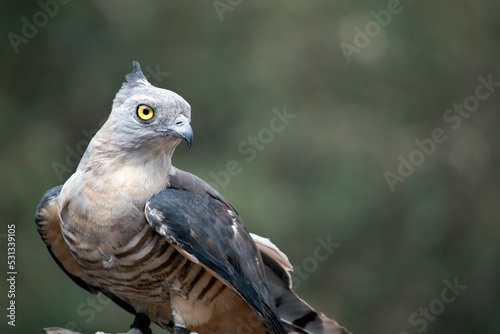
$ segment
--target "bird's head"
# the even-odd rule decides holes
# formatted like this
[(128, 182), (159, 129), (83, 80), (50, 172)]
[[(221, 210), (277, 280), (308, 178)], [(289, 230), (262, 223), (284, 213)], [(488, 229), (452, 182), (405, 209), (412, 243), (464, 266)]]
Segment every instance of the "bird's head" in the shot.
[(126, 75), (126, 79), (114, 100), (111, 114), (105, 126), (108, 133), (111, 137), (112, 144), (121, 150), (127, 151), (172, 152), (183, 138), (190, 148), (193, 138), (193, 133), (190, 125), (191, 115), (191, 107), (184, 99), (174, 92), (151, 85), (141, 70), (139, 63), (134, 61), (132, 72)]

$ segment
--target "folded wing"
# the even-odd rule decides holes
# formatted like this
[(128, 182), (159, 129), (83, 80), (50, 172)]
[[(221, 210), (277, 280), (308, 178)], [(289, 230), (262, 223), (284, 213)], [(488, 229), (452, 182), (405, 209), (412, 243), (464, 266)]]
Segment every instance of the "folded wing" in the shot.
[(252, 239), (234, 209), (221, 198), (214, 197), (207, 193), (197, 193), (184, 189), (173, 188), (171, 183), (171, 187), (162, 190), (148, 201), (145, 208), (146, 218), (155, 231), (166, 237), (169, 242), (176, 246), (192, 260), (199, 263), (240, 295), (254, 311), (265, 326), (275, 333), (286, 333), (280, 320), (271, 295), (265, 283), (262, 260)]

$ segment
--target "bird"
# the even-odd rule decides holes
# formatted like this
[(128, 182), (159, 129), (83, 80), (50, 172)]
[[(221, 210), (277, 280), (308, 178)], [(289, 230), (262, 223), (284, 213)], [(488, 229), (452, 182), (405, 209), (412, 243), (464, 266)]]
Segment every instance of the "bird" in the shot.
[(177, 146), (184, 140), (190, 148), (193, 140), (190, 105), (178, 94), (151, 84), (144, 75), (138, 62), (134, 61), (132, 69), (114, 98), (108, 119), (90, 141), (75, 172), (64, 183), (49, 190), (44, 194), (37, 208), (35, 218), (36, 227), (50, 254), (59, 267), (78, 285), (92, 294), (103, 294), (134, 316), (129, 333), (151, 334), (151, 322), (175, 334), (194, 333), (271, 333), (275, 334), (294, 333), (349, 333), (344, 327), (311, 307), (292, 291), (289, 259), (269, 239), (250, 233), (234, 207), (217, 191), (201, 178), (172, 166), (172, 156)]

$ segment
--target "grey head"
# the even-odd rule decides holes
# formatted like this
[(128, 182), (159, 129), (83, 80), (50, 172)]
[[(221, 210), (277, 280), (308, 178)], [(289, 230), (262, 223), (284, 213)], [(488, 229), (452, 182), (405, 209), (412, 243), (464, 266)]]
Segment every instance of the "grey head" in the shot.
[(190, 105), (181, 97), (174, 92), (151, 85), (141, 70), (139, 63), (134, 60), (132, 72), (126, 75), (126, 80), (116, 95), (109, 118), (91, 142), (82, 161), (94, 158), (101, 160), (105, 155), (106, 159), (121, 156), (123, 161), (135, 158), (142, 158), (137, 160), (146, 161), (164, 155), (171, 156), (176, 147), (182, 140), (186, 140), (190, 148), (193, 138), (193, 133), (190, 125), (191, 113)]
[(126, 80), (115, 97), (110, 118), (113, 123), (115, 132), (122, 134), (135, 146), (159, 140), (172, 141), (177, 144), (183, 138), (191, 146), (193, 135), (190, 125), (191, 111), (190, 105), (179, 95), (169, 90), (158, 88), (150, 84), (142, 72), (138, 61), (133, 61), (133, 72), (126, 75)]

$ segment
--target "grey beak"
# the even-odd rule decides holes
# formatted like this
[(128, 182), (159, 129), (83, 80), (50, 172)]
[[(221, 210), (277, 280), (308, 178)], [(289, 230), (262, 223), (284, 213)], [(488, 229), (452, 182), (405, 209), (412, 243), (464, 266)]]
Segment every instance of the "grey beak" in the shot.
[(157, 128), (155, 132), (160, 132), (169, 135), (186, 140), (188, 147), (191, 147), (193, 139), (193, 132), (191, 127), (189, 123), (189, 119), (182, 115), (175, 119), (172, 125)]

